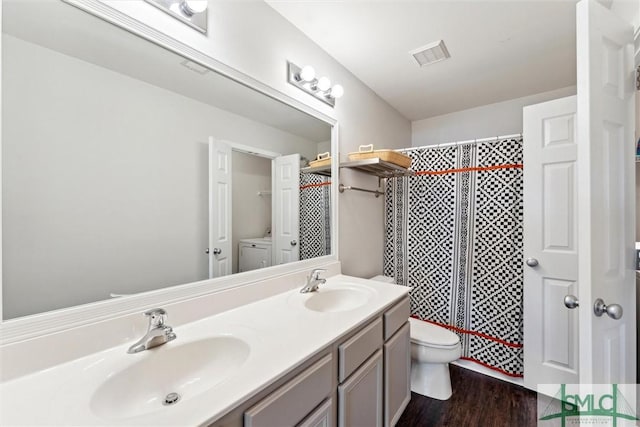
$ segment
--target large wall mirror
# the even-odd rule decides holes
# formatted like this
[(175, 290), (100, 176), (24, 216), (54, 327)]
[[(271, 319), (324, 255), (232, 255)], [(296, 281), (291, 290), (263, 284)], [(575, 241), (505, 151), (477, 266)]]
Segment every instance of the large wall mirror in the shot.
[(63, 2), (9, 0), (2, 3), (2, 297), (4, 320), (160, 289), (327, 255), (332, 253), (330, 176), (303, 173), (308, 161), (331, 149), (332, 125), (218, 73), (209, 68)]

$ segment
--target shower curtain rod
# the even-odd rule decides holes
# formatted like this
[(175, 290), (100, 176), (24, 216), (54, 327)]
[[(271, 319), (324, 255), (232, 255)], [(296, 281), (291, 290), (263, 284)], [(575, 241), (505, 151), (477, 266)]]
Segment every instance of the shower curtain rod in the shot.
[(508, 135), (492, 137), (477, 139), (452, 142), (415, 147), (405, 148), (396, 151), (403, 152), (418, 149), (438, 148), (443, 147), (455, 146), (472, 144), (476, 143), (496, 141), (511, 138), (522, 137), (522, 134), (517, 134)]

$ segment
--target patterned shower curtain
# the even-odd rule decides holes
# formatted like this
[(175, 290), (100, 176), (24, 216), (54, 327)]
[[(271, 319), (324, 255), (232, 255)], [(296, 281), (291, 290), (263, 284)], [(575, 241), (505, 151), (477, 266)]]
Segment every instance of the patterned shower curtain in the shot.
[(522, 137), (455, 146), (413, 149), (405, 153), (411, 157), (415, 176), (387, 180), (385, 204), (385, 236), (384, 274), (396, 278), (396, 283), (412, 287), (410, 294), (412, 316), (448, 328), (461, 338), (463, 357), (513, 377), (521, 377), (523, 373), (523, 222)]
[(331, 253), (330, 211), (330, 182), (329, 178), (321, 175), (314, 174), (300, 173), (300, 196), (299, 200), (300, 206), (299, 244), (300, 256), (300, 260), (303, 260), (327, 255)]

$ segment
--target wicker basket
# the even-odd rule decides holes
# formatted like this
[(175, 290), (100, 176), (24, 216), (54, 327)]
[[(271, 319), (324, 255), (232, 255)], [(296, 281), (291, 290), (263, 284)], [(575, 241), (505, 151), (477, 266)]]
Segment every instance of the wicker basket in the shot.
[(309, 167), (315, 168), (316, 167), (321, 167), (326, 166), (331, 164), (331, 157), (329, 152), (324, 152), (326, 153), (322, 153), (318, 154), (316, 160), (310, 161), (309, 163)]
[(411, 165), (411, 158), (403, 154), (393, 150), (373, 150), (373, 144), (369, 144), (367, 145), (359, 145), (359, 152), (353, 152), (348, 154), (349, 160), (361, 160), (373, 158), (378, 158), (381, 160), (395, 164), (404, 168), (409, 168)]

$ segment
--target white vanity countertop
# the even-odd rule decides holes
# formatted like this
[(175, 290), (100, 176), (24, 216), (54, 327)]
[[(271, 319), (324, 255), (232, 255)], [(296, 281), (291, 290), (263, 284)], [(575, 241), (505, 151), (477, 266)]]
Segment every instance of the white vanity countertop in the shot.
[[(164, 345), (134, 355), (125, 353), (129, 345), (119, 346), (0, 384), (0, 425), (143, 425), (166, 426), (204, 425), (214, 422), (239, 404), (285, 375), (302, 362), (392, 303), (398, 301), (409, 292), (409, 288), (341, 275), (330, 277), (320, 291), (354, 286), (365, 287), (371, 291), (367, 303), (351, 310), (332, 312), (317, 312), (304, 307), (304, 302), (313, 294), (302, 294), (296, 289), (176, 328), (177, 339)], [(163, 379), (181, 367), (159, 365), (161, 369), (148, 370), (154, 362), (179, 346), (207, 338), (229, 336), (238, 338), (249, 344), (249, 356), (241, 367), (226, 378), (216, 380), (208, 377), (188, 376), (191, 382), (181, 400), (173, 406), (163, 406), (159, 399), (174, 390), (162, 390)], [(133, 374), (120, 399), (101, 398), (101, 387), (108, 379), (133, 365), (146, 366), (143, 381), (136, 380)], [(140, 406), (140, 396), (144, 394), (145, 404)], [(132, 416), (122, 417), (126, 413), (136, 413)], [(208, 381), (217, 383), (209, 388)], [(135, 392), (135, 398), (126, 395)], [(183, 362), (188, 365), (192, 358)]]

